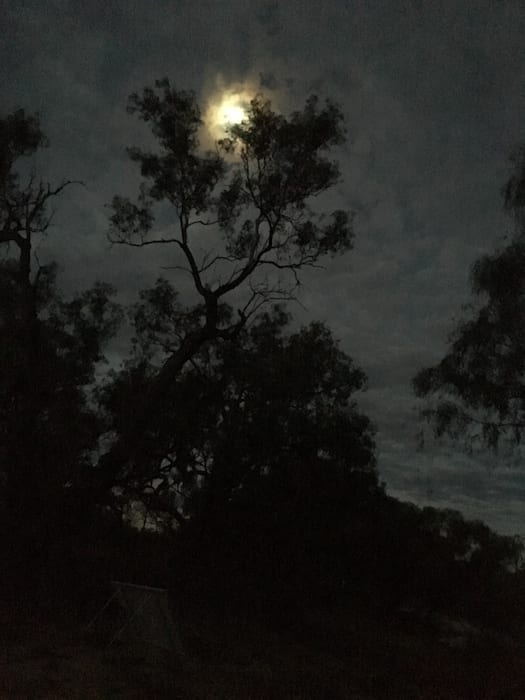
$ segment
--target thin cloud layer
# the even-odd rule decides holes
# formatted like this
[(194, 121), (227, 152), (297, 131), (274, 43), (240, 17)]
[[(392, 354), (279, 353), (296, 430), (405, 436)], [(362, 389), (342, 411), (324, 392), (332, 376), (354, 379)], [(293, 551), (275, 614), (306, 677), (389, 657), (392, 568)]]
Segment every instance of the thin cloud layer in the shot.
[[(3, 112), (19, 106), (40, 112), (52, 146), (39, 160), (50, 179), (79, 178), (87, 185), (68, 192), (60, 204), (55, 226), (38, 255), (59, 260), (63, 284), (70, 289), (86, 286), (99, 277), (115, 283), (125, 300), (160, 275), (166, 251), (131, 251), (107, 246), (107, 204), (114, 194), (134, 194), (138, 179), (124, 148), (147, 140), (146, 127), (124, 112), (128, 94), (166, 74), (177, 87), (195, 90), (204, 107), (218, 81), (257, 85), (286, 111), (300, 107), (311, 92), (339, 101), (347, 117), (348, 143), (339, 155), (344, 179), (329, 202), (356, 211), (356, 249), (346, 256), (327, 262), (326, 270), (305, 275), (301, 300), (307, 310), (296, 308), (297, 321), (327, 320), (342, 345), (369, 374), (369, 393), (360, 402), (378, 426), (379, 468), (392, 493), (420, 503), (451, 505), (504, 531), (525, 532), (523, 472), (497, 469), (488, 477), (486, 467), (455, 450), (432, 447), (416, 453), (413, 436), (418, 430), (416, 402), (408, 384), (416, 370), (439, 359), (454, 317), (468, 298), (468, 269), (479, 253), (491, 250), (509, 226), (501, 214), (498, 192), (508, 173), (507, 157), (514, 144), (524, 139), (525, 23), (522, 2), (418, 3), (337, 1), (310, 6), (299, 0), (284, 3), (242, 0), (230, 3), (177, 1), (118, 3), (57, 0), (45, 3), (20, 0), (16, 3), (1, 2), (5, 28), (0, 59)], [(173, 277), (182, 294), (188, 288), (184, 277)]]

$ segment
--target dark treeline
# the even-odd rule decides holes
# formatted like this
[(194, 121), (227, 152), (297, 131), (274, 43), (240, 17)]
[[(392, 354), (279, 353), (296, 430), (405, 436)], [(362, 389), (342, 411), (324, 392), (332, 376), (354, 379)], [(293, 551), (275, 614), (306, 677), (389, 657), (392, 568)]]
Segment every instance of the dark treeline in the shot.
[[(2, 595), (30, 602), (90, 604), (112, 577), (163, 586), (202, 605), (282, 614), (358, 601), (387, 615), (410, 602), (492, 625), (523, 626), (524, 594), (523, 546), (519, 538), (499, 536), (481, 522), (468, 522), (457, 511), (418, 507), (389, 498), (377, 475), (373, 425), (359, 409), (355, 395), (366, 387), (366, 375), (339, 347), (329, 328), (319, 321), (292, 332), (288, 307), (303, 270), (325, 257), (350, 251), (353, 238), (351, 213), (313, 210), (311, 200), (329, 190), (339, 179), (339, 169), (329, 152), (344, 140), (343, 116), (335, 105), (312, 98), (288, 119), (274, 112), (263, 98), (253, 99), (245, 122), (231, 127), (215, 151), (203, 152), (199, 146), (200, 113), (192, 93), (175, 91), (166, 79), (130, 98), (128, 109), (149, 124), (160, 148), (157, 152), (128, 149), (144, 179), (136, 202), (119, 195), (113, 201), (108, 232), (113, 244), (140, 247), (155, 245), (173, 247), (191, 277), (199, 302), (188, 307), (168, 280), (161, 278), (125, 310), (115, 301), (115, 291), (105, 280), (69, 299), (59, 290), (56, 264), (40, 264), (34, 246), (49, 229), (52, 203), (75, 183), (46, 184), (30, 168), (32, 154), (47, 145), (38, 118), (21, 110), (0, 118), (0, 242), (4, 256), (0, 264), (0, 436)], [(494, 328), (516, 330), (502, 300), (494, 300), (500, 320), (466, 327), (449, 360), (417, 376), (416, 388), (422, 395), (453, 384), (472, 407), (499, 408), (500, 431), (511, 415), (518, 436), (523, 347), (518, 333), (512, 336), (514, 347), (497, 355), (508, 369), (504, 383), (489, 351)], [(133, 326), (133, 340), (120, 368), (102, 374), (97, 371), (124, 318)], [(499, 295), (493, 262), (487, 260), (476, 267), (475, 278), (479, 288)], [(438, 434), (466, 415), (447, 403), (436, 408)], [(520, 297), (523, 274), (515, 255), (497, 264), (515, 267), (512, 304)], [(198, 257), (195, 236), (204, 230), (216, 239), (205, 256)], [(172, 232), (155, 232), (156, 212), (173, 214)], [(467, 330), (478, 354), (465, 364)], [(507, 188), (507, 202), (519, 195), (517, 179)]]

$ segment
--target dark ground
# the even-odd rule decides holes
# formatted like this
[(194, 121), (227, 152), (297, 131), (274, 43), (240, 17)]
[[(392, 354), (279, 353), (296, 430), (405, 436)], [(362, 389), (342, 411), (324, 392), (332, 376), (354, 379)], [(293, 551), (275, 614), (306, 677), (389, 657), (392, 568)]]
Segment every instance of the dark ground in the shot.
[(293, 624), (269, 625), (263, 620), (250, 620), (186, 609), (178, 618), (185, 651), (184, 659), (174, 660), (168, 670), (165, 665), (146, 661), (140, 652), (117, 644), (109, 648), (104, 646), (100, 634), (83, 633), (86, 621), (71, 614), (45, 619), (40, 616), (24, 614), (4, 606), (1, 610), (0, 631), (0, 698), (42, 698), (179, 698), (185, 700), (241, 699), (246, 700), (314, 700), (345, 700), (350, 698), (457, 699), (480, 700), (484, 699), (521, 700), (525, 698), (525, 641), (430, 614), (423, 619), (408, 611), (385, 620), (359, 610), (305, 615)]

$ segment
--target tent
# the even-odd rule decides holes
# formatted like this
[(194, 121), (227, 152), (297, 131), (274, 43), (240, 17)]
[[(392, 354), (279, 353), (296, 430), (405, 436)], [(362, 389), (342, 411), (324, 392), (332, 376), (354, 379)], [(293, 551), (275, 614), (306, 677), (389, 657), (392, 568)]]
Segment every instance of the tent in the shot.
[(117, 622), (113, 627), (108, 644), (108, 648), (118, 641), (124, 645), (136, 648), (138, 645), (150, 658), (155, 655), (155, 650), (183, 656), (182, 644), (171, 612), (168, 589), (164, 589), (117, 581), (110, 581), (112, 592), (108, 600), (87, 626), (86, 632), (91, 629), (106, 616), (111, 608), (118, 608)]

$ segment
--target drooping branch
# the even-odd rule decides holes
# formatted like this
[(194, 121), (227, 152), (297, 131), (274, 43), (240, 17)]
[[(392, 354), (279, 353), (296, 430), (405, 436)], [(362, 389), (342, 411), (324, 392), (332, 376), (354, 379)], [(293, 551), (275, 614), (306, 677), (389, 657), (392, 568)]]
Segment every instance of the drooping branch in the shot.
[(517, 234), (508, 244), (491, 254), (481, 256), (472, 266), (470, 274), (472, 293), (481, 303), (464, 307), (469, 316), (458, 324), (449, 338), (449, 347), (443, 359), (435, 366), (423, 369), (413, 378), (413, 387), (416, 395), (422, 398), (435, 397), (435, 404), (423, 411), (423, 415), (434, 427), (435, 434), (447, 434), (455, 438), (472, 440), (472, 426), (477, 428), (474, 438), (484, 446), (496, 450), (502, 438), (507, 438), (511, 445), (520, 445), (525, 427), (525, 298), (525, 251), (523, 221), (524, 164), (522, 148), (516, 153), (514, 173), (503, 190), (505, 207), (515, 217), (518, 224)]

